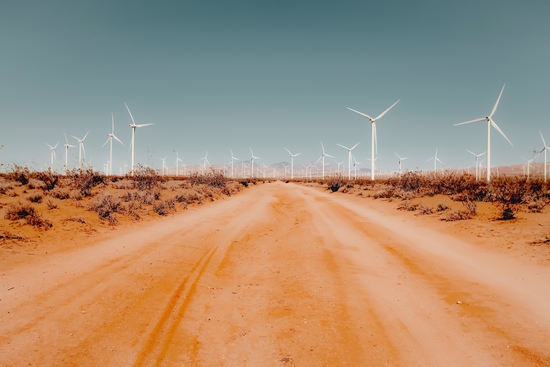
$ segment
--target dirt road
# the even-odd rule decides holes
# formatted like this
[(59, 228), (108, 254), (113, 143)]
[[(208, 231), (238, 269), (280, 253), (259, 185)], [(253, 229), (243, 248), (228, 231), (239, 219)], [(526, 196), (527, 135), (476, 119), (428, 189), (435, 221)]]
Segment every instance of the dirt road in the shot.
[(447, 366), (550, 365), (550, 267), (522, 262), (419, 224), (415, 217), (379, 211), (369, 201), (292, 184), (272, 183), (250, 189), (230, 199), (152, 223), (116, 231), (115, 236), (68, 251), (31, 260), (26, 264), (0, 270), (0, 365), (140, 366), (163, 365), (232, 366), (356, 366), (360, 365)]

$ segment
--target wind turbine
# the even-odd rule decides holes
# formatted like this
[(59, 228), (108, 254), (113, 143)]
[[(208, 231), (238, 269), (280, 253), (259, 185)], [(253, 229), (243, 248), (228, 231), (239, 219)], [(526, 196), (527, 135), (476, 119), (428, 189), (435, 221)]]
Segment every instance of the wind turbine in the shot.
[[(349, 148), (347, 147), (337, 143), (338, 146), (343, 147), (343, 148), (348, 150), (349, 155), (348, 160), (348, 180), (352, 179), (351, 178), (351, 151), (361, 143), (359, 141), (356, 145), (351, 148)], [(371, 166), (374, 167), (374, 164)], [(372, 176), (373, 178), (373, 175)]]
[(352, 109), (348, 107), (348, 109), (369, 119), (371, 123), (372, 127), (372, 142), (371, 153), (372, 151), (371, 158), (371, 180), (374, 180), (374, 165), (375, 147), (376, 145), (376, 150), (377, 152), (377, 148), (376, 125), (376, 120), (380, 119), (381, 118), (401, 100), (398, 100), (386, 110), (379, 115), (378, 117), (374, 118), (373, 118), (368, 115), (358, 111)]
[(284, 149), (288, 151), (287, 152), (291, 155), (291, 179), (293, 179), (293, 161), (294, 157), (295, 157), (301, 154), (302, 153), (293, 154), (286, 148)]
[(68, 148), (71, 147), (75, 147), (75, 146), (68, 144), (68, 140), (66, 135), (64, 131), (65, 141), (66, 139), (66, 144), (64, 145), (66, 149), (66, 154), (65, 169), (66, 174), (68, 171)]
[(490, 135), (491, 125), (513, 146), (510, 141), (496, 124), (492, 118), (496, 110), (498, 105), (505, 86), (505, 83), (504, 85), (490, 115), (483, 118), (480, 118), (465, 122), (452, 125), (455, 126), (472, 123), (476, 122), (487, 121), (488, 125), (488, 133), (487, 156), (487, 182), (490, 182)]
[(231, 177), (234, 178), (234, 162), (235, 160), (239, 160), (238, 158), (234, 157), (233, 153), (231, 148), (230, 147), (231, 155)]
[(354, 163), (354, 172), (355, 170), (354, 175), (355, 176), (354, 178), (356, 181), (357, 177), (357, 165), (361, 164), (361, 162), (357, 162), (355, 158), (356, 157), (353, 157)]
[(254, 177), (254, 159), (260, 159), (262, 158), (256, 157), (255, 157), (253, 153), (251, 148), (249, 147), (251, 154), (251, 177)]
[(534, 158), (529, 160), (525, 158), (521, 157), (522, 159), (526, 161), (527, 171), (527, 180), (529, 180), (529, 170), (531, 162), (533, 162)]
[(546, 145), (546, 144), (541, 132), (539, 131), (540, 134), (543, 142), (544, 146), (540, 152), (539, 153), (539, 154), (543, 152), (544, 150), (544, 181), (546, 184), (546, 179), (547, 161), (546, 152), (548, 148)]
[(160, 160), (162, 160), (162, 176), (166, 175), (165, 174), (165, 162), (167, 158), (167, 156), (164, 157), (166, 158), (161, 158), (159, 157)]
[[(373, 166), (376, 173), (377, 166), (376, 168), (376, 162)], [(379, 157), (377, 156), (374, 160), (375, 163)], [(364, 158), (367, 159), (368, 161), (372, 161), (371, 160), (370, 158)]]
[(105, 142), (103, 146), (105, 146), (109, 141), (110, 143), (110, 149), (109, 168), (109, 175), (112, 175), (112, 140), (113, 138), (119, 142), (124, 146), (124, 145), (114, 134), (114, 116), (112, 112), (112, 133), (108, 134), (108, 138), (106, 142)]
[(154, 125), (153, 123), (136, 125), (133, 117), (126, 103), (124, 103), (128, 111), (132, 121), (132, 124), (129, 124), (132, 130), (132, 136), (131, 143), (132, 155), (131, 168), (132, 176), (134, 173), (134, 160), (135, 140), (135, 132), (136, 128), (139, 128)]
[(394, 152), (398, 158), (399, 160), (399, 177), (401, 177), (401, 164), (402, 160), (405, 160), (409, 158), (407, 157), (402, 158), (395, 152)]
[(210, 164), (207, 158), (208, 151), (206, 151), (206, 153), (205, 157), (204, 157), (198, 160), (202, 160), (203, 161), (203, 165), (202, 170), (203, 170), (203, 174), (205, 174), (206, 167), (206, 163)]
[(56, 156), (56, 152), (55, 152), (57, 145), (58, 147), (58, 142), (53, 148), (50, 144), (46, 144), (51, 150), (51, 170), (52, 174), (54, 170), (54, 157)]
[(129, 166), (125, 163), (125, 160), (124, 162), (124, 174), (128, 173), (127, 172), (126, 168)]
[(476, 164), (475, 168), (476, 176), (476, 181), (477, 181), (479, 176), (478, 169), (478, 158), (483, 155), (485, 154), (485, 152), (477, 155), (474, 153), (466, 149), (466, 151), (475, 156), (476, 158)]
[(177, 150), (176, 152), (176, 177), (180, 176), (179, 175), (179, 162), (183, 162), (179, 157)]
[(323, 167), (322, 172), (322, 177), (323, 181), (325, 177), (325, 156), (329, 157), (334, 158), (334, 157), (330, 155), (325, 153), (324, 146), (322, 142), (321, 141), (322, 149), (322, 157), (321, 155)]
[(83, 151), (85, 156), (85, 153), (86, 155), (83, 143), (89, 133), (89, 130), (82, 139), (77, 138), (76, 136), (72, 135), (71, 136), (77, 140), (79, 144), (79, 169), (82, 169), (82, 164), (81, 155)]
[(437, 161), (438, 161), (444, 165), (444, 164), (437, 156), (438, 149), (436, 149), (436, 151), (435, 156), (427, 160), (426, 162), (433, 160), (434, 160), (434, 173), (438, 172), (437, 171), (436, 166)]

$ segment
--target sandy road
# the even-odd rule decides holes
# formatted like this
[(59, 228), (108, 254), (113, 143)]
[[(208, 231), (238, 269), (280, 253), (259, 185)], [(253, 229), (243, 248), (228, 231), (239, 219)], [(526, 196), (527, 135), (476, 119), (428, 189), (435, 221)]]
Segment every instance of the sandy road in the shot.
[(530, 265), (481, 249), (464, 240), (420, 226), (414, 217), (383, 214), (369, 201), (290, 184), (272, 183), (249, 189), (238, 196), (144, 226), (117, 231), (116, 237), (0, 271), (0, 365), (105, 365), (112, 366), (189, 365), (212, 366), (343, 365), (424, 365), (437, 366), (550, 365), (550, 273), (546, 267)]

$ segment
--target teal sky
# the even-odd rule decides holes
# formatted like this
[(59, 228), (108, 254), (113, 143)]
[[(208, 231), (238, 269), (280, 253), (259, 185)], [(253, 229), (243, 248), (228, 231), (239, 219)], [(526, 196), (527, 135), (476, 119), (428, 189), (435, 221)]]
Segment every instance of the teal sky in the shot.
[[(318, 159), (322, 140), (328, 153), (343, 161), (348, 153), (335, 144), (352, 145), (361, 141), (355, 156), (366, 165), (370, 152), (371, 129), (366, 120), (345, 108), (350, 107), (376, 116), (400, 98), (401, 102), (377, 123), (379, 166), (382, 170), (397, 169), (395, 152), (412, 158), (404, 162), (404, 168), (433, 168), (427, 161), (439, 147), (439, 157), (448, 167), (464, 167), (474, 164), (466, 150), (485, 152), (488, 131), (485, 122), (452, 128), (452, 124), (489, 115), (504, 82), (506, 87), (494, 119), (515, 146), (511, 147), (494, 129), (491, 133), (492, 165), (521, 163), (521, 156), (530, 157), (533, 150), (542, 148), (539, 130), (550, 140), (550, 21), (550, 2), (546, 1), (231, 1), (4, 1), (0, 1), (0, 142), (0, 163), (28, 164), (40, 168), (51, 161), (47, 144), (59, 143), (56, 166), (60, 169), (65, 156), (63, 130), (69, 135), (83, 136), (90, 129), (85, 145), (88, 158), (100, 171), (110, 150), (104, 144), (114, 112), (117, 136), (127, 145), (114, 144), (114, 173), (126, 161), (129, 165), (130, 119), (123, 102), (128, 104), (137, 123), (156, 123), (136, 132), (136, 161), (160, 167), (160, 157), (168, 156), (167, 165), (173, 165), (175, 148), (186, 165), (197, 164), (207, 150), (210, 163), (228, 163), (231, 147), (238, 158), (249, 159), (249, 145), (265, 164), (291, 160), (283, 147), (302, 153), (297, 162)], [(78, 150), (70, 149), (69, 168), (75, 167)]]

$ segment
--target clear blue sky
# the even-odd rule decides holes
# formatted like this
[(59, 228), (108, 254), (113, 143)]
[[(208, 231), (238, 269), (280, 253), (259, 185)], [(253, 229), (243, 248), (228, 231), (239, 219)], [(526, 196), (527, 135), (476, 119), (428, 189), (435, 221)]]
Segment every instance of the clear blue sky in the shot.
[[(211, 163), (228, 163), (230, 146), (238, 158), (249, 158), (249, 145), (265, 164), (291, 160), (283, 147), (302, 153), (297, 162), (318, 159), (321, 139), (329, 153), (345, 161), (347, 152), (335, 144), (352, 145), (361, 140), (356, 155), (363, 163), (370, 154), (370, 126), (365, 119), (347, 110), (347, 106), (376, 116), (398, 99), (402, 101), (378, 123), (379, 165), (383, 170), (398, 167), (394, 151), (411, 158), (404, 162), (404, 168), (432, 168), (426, 161), (439, 148), (439, 158), (450, 167), (473, 165), (473, 161), (464, 148), (479, 152), (486, 151), (487, 129), (485, 123), (456, 127), (451, 124), (489, 115), (503, 84), (507, 85), (494, 119), (515, 146), (511, 147), (494, 129), (491, 134), (493, 165), (518, 163), (542, 145), (538, 131), (542, 131), (550, 144), (550, 1), (184, 1), (24, 1), (0, 0), (0, 145), (0, 162), (42, 166), (51, 159), (47, 145), (59, 142), (57, 168), (64, 162), (63, 134), (82, 136), (90, 130), (85, 146), (94, 166), (100, 170), (108, 154), (108, 147), (101, 148), (110, 130), (111, 111), (115, 115), (116, 134), (127, 146), (114, 145), (114, 172), (129, 160), (130, 120), (123, 103), (127, 102), (138, 124), (152, 122), (156, 125), (136, 131), (136, 161), (160, 167), (159, 157), (169, 156), (167, 164), (173, 165), (175, 148), (186, 164), (195, 164), (207, 152)], [(70, 169), (76, 164), (77, 148), (69, 154)]]

